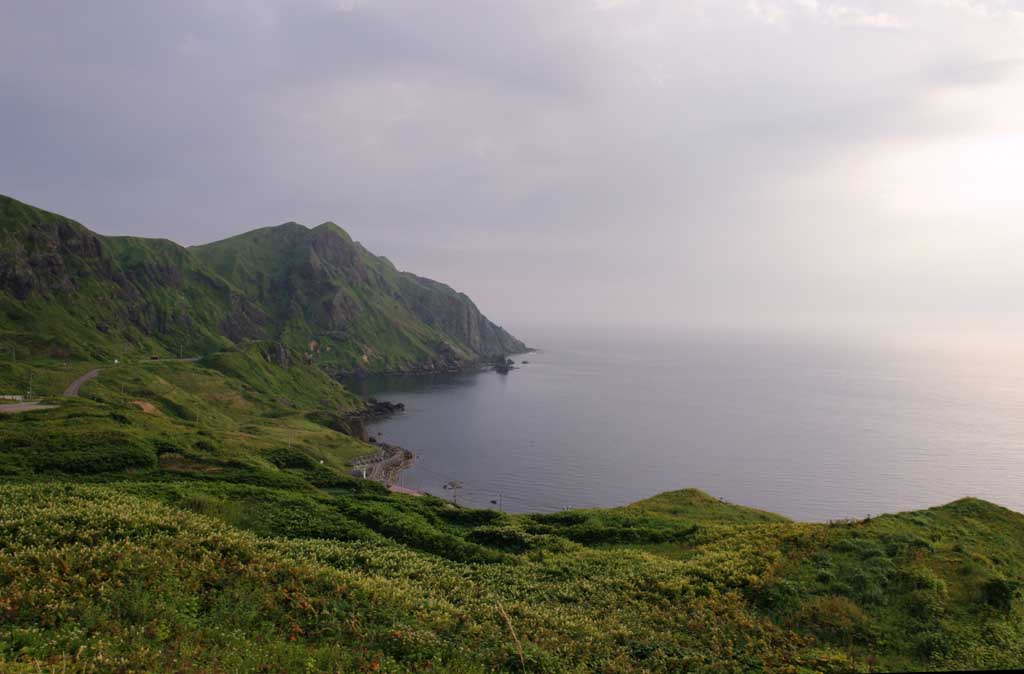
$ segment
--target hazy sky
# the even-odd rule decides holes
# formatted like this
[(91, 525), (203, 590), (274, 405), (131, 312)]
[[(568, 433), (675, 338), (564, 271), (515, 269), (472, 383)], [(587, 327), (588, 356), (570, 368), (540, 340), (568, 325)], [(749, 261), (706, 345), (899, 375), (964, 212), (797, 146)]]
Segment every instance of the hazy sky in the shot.
[(1016, 324), (1024, 314), (1024, 5), (1016, 0), (502, 0), (176, 0), (172, 2), (3, 0), (0, 21), (0, 192), (72, 216), (101, 233), (161, 236), (191, 245), (290, 220), (314, 225), (330, 219), (403, 268), (444, 281), (470, 294), (488, 315), (509, 327), (544, 321), (785, 324), (910, 323), (967, 329)]

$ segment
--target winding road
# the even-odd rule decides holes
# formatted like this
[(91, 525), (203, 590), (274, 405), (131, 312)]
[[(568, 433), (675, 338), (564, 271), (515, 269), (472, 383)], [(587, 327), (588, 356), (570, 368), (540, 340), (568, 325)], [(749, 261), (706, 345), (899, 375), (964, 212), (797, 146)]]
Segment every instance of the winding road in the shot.
[[(0, 414), (7, 413), (14, 413), (30, 411), (51, 409), (57, 407), (56, 405), (46, 404), (35, 402), (20, 402), (12, 404), (0, 404)], [(87, 372), (76, 379), (62, 392), (62, 397), (77, 397), (82, 386), (99, 375), (103, 368), (96, 368)], [(197, 362), (201, 358), (197, 356), (192, 357), (170, 358), (152, 362)], [(144, 364), (151, 361), (140, 361)]]
[(62, 394), (63, 397), (77, 397), (82, 386), (87, 382), (95, 378), (99, 375), (101, 368), (96, 368), (80, 376), (71, 383)]
[[(38, 403), (40, 402), (20, 402), (20, 403), (0, 405), (0, 414), (26, 412), (31, 411), (52, 409), (57, 407), (57, 405)], [(68, 386), (62, 394), (63, 397), (77, 397), (81, 388), (84, 384), (98, 376), (102, 368), (96, 368), (87, 372), (76, 379)]]

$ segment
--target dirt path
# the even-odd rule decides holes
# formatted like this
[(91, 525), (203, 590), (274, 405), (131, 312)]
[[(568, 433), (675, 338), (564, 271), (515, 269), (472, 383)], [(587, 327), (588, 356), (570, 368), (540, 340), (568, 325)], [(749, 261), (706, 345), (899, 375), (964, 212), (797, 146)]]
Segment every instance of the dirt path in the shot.
[(65, 397), (78, 397), (80, 389), (85, 383), (95, 378), (99, 375), (101, 368), (96, 368), (82, 375), (72, 382), (62, 394)]

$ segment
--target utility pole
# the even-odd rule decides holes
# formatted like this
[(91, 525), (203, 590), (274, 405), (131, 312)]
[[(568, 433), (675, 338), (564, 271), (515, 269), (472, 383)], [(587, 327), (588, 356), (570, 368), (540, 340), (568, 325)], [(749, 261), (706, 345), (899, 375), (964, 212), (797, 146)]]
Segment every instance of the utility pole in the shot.
[(29, 369), (28, 380), (28, 388), (26, 397), (30, 399), (32, 396), (32, 375), (33, 373), (31, 369)]
[(444, 489), (448, 489), (452, 490), (453, 494), (453, 501), (455, 505), (458, 505), (457, 497), (458, 489), (462, 488), (463, 484), (460, 480), (451, 480), (443, 486)]

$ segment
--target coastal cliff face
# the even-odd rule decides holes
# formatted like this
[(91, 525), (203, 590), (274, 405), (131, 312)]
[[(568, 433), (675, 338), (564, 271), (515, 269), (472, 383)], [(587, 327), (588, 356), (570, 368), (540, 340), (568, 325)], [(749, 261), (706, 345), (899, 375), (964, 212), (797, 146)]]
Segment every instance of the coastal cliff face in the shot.
[(484, 317), (468, 297), (442, 284), (396, 270), (388, 260), (371, 254), (331, 222), (312, 229), (293, 223), (261, 229), (209, 245), (185, 248), (167, 240), (101, 236), (67, 218), (0, 196), (0, 333), (37, 352), (63, 357), (104, 358), (130, 351), (204, 353), (248, 339), (276, 339), (332, 372), (439, 371), (464, 368), (498, 354), (524, 351), (527, 347)]
[(526, 345), (486, 318), (479, 310), (469, 297), (441, 283), (407, 273), (402, 273), (399, 280), (403, 297), (409, 302), (409, 308), (424, 322), (465, 344), (476, 354), (488, 358), (527, 351)]
[(309, 347), (324, 366), (341, 372), (364, 371), (440, 371), (457, 369), (498, 354), (524, 352), (527, 346), (487, 319), (467, 296), (437, 282), (397, 270), (388, 259), (373, 255), (333, 222), (310, 229), (293, 222), (278, 227), (266, 228), (191, 249), (194, 254), (232, 284), (267, 308), (276, 337), (297, 348), (300, 342)]

